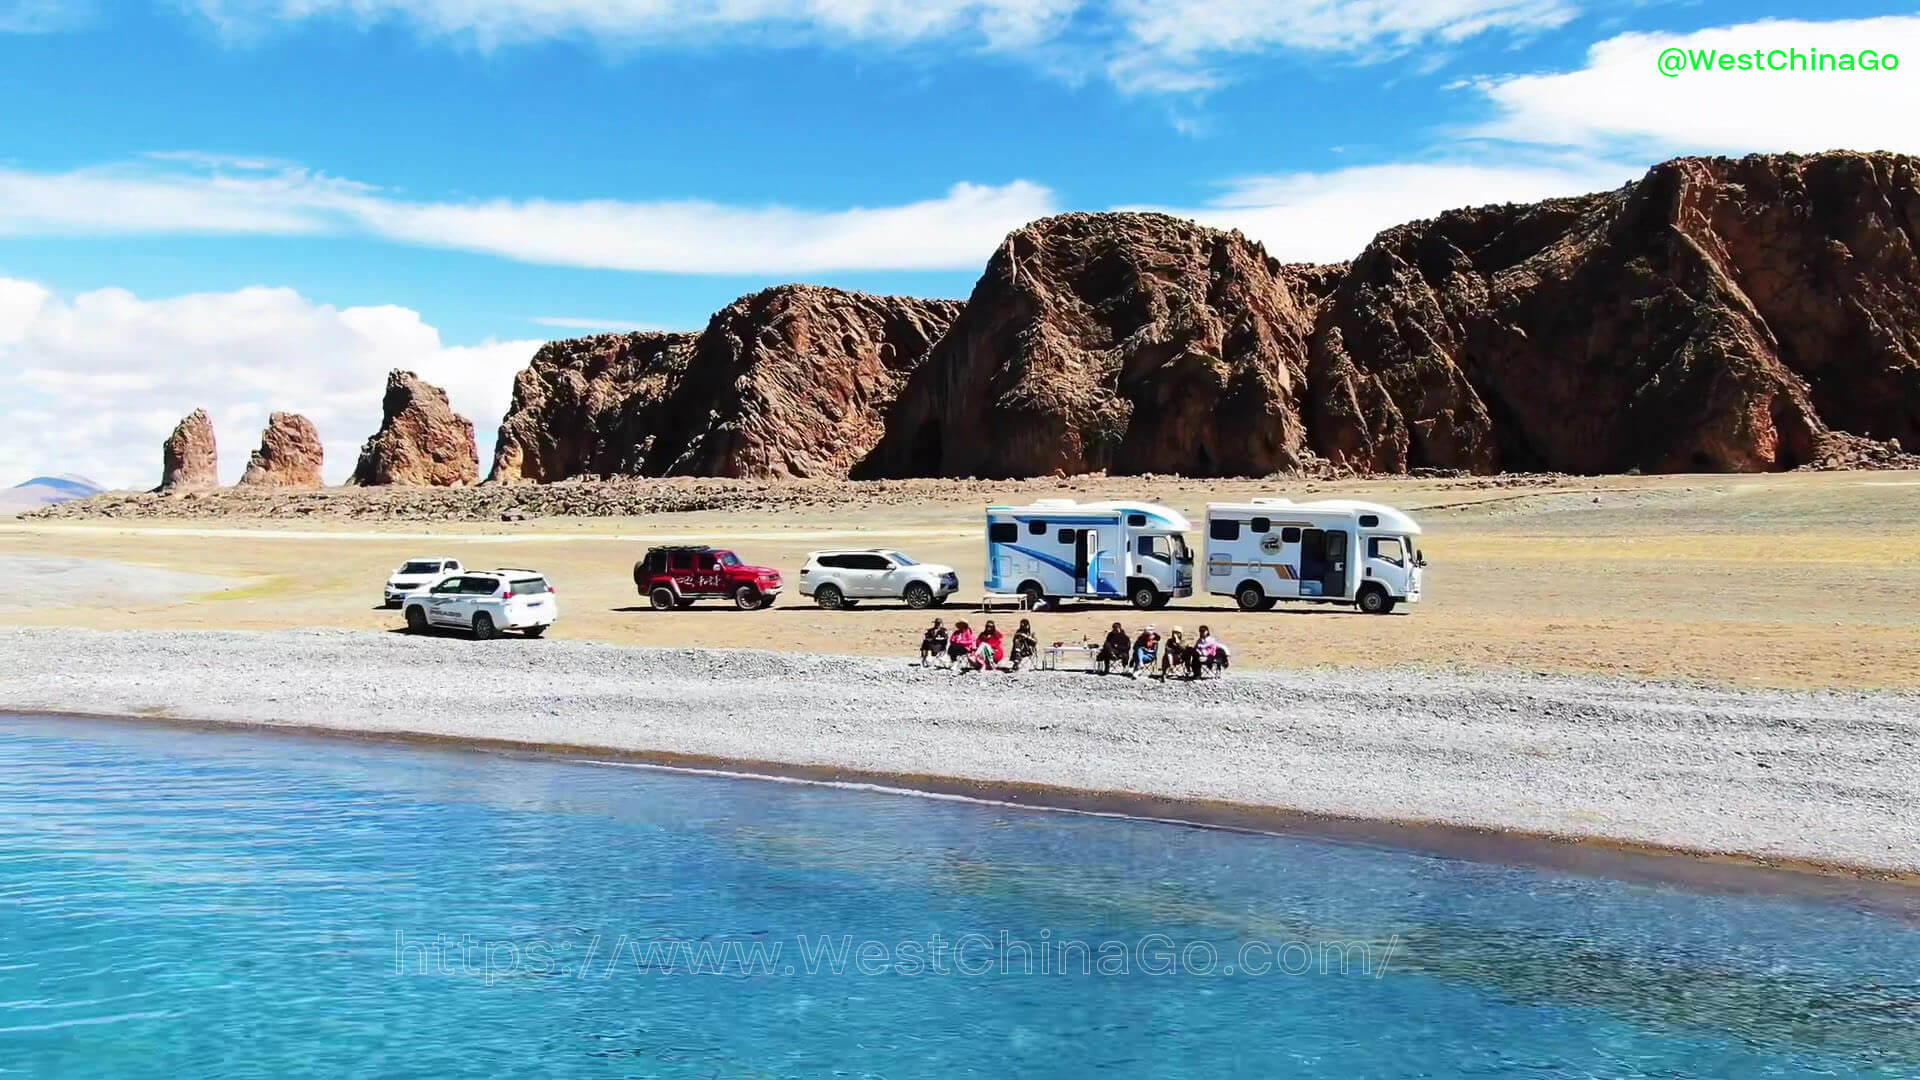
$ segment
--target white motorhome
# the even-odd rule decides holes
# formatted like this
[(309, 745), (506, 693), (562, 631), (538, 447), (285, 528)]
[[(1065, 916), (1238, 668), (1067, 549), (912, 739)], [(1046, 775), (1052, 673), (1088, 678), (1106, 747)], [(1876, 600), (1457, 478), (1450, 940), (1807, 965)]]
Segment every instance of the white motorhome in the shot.
[(1184, 537), (1192, 525), (1179, 513), (1159, 504), (1121, 501), (1083, 503), (1063, 499), (1043, 500), (1024, 506), (987, 506), (987, 592), (1022, 593), (1029, 607), (1041, 607), (1057, 599), (1125, 599), (1142, 609), (1156, 608), (1193, 593), (1193, 557)]
[(1328, 500), (1297, 503), (1284, 498), (1258, 498), (1241, 503), (1210, 503), (1207, 507), (1206, 589), (1209, 594), (1232, 596), (1241, 610), (1268, 610), (1281, 600), (1351, 603), (1367, 613), (1386, 614), (1398, 604), (1419, 601), (1424, 558), (1417, 545), (1422, 529), (1407, 513), (1381, 504), (1349, 500)]

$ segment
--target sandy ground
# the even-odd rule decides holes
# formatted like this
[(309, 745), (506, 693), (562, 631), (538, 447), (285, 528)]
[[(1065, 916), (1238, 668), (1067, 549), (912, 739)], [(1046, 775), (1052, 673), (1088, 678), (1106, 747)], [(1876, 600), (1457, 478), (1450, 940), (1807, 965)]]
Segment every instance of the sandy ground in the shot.
[(1920, 871), (1920, 805), (1912, 782), (1920, 762), (1920, 694), (1712, 690), (1597, 677), (1333, 670), (1313, 673), (1240, 673), (1200, 683), (1137, 681), (1064, 671), (956, 675), (889, 660), (732, 650), (642, 649), (559, 641), (331, 631), (252, 633), (0, 630), (0, 651), (9, 661), (0, 706), (500, 741), (782, 766), (832, 767), (937, 788), (928, 778), (1225, 803), (1339, 817), (1468, 826), (1906, 875)]
[[(1592, 673), (1770, 687), (1917, 687), (1920, 669), (1920, 474), (1879, 472), (1739, 476), (1615, 477), (1497, 485), (1460, 480), (1269, 483), (1078, 478), (1061, 482), (1059, 495), (1160, 497), (1198, 517), (1205, 501), (1256, 495), (1370, 498), (1410, 508), (1427, 525), (1428, 598), (1385, 618), (1314, 606), (1242, 615), (1223, 597), (1199, 597), (1148, 617), (1124, 607), (1092, 605), (1034, 617), (1043, 641), (1097, 637), (1109, 622), (1212, 625), (1250, 668), (1418, 666), (1469, 670)], [(10, 624), (151, 629), (393, 628), (399, 613), (377, 607), (383, 576), (410, 555), (446, 553), (477, 564), (539, 567), (558, 584), (564, 611), (556, 638), (632, 644), (744, 647), (882, 656), (910, 653), (928, 616), (872, 601), (850, 612), (821, 612), (790, 591), (806, 552), (816, 547), (886, 545), (959, 568), (965, 597), (976, 597), (983, 568), (979, 491), (894, 502), (853, 497), (772, 511), (676, 513), (636, 518), (562, 518), (484, 525), (329, 523), (322, 514), (295, 524), (224, 520), (140, 523), (0, 521), (0, 556), (80, 558), (221, 578), (228, 586), (197, 592), (129, 589), (9, 609)], [(633, 592), (629, 568), (649, 541), (712, 541), (785, 571), (791, 587), (774, 609), (744, 614), (716, 604), (668, 614), (653, 614)], [(47, 580), (16, 561), (12, 592)]]

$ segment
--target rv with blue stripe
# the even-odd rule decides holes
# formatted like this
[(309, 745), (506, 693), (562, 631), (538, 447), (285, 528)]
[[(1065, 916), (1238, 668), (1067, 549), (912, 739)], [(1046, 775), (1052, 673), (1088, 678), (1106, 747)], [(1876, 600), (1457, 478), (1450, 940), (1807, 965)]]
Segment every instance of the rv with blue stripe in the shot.
[(1064, 500), (1042, 500), (1026, 506), (987, 506), (987, 591), (1025, 595), (1029, 607), (1042, 607), (1059, 600), (1128, 600), (1141, 609), (1156, 608), (1193, 593), (1193, 557), (1185, 539), (1192, 526), (1183, 515), (1161, 504), (1119, 501), (1086, 503)]

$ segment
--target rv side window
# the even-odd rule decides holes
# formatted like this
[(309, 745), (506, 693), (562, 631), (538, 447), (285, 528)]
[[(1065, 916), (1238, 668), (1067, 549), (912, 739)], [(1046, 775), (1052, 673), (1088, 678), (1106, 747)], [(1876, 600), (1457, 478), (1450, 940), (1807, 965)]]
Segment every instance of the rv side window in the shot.
[(1018, 536), (1018, 531), (1015, 524), (1008, 522), (996, 522), (989, 525), (989, 538), (991, 542), (1004, 543), (1016, 542)]
[(1127, 523), (1129, 527), (1144, 527), (1147, 523), (1147, 519), (1145, 515), (1141, 514), (1130, 514), (1127, 519)]
[(1074, 542), (1074, 530), (1067, 528), (1062, 528), (1057, 532), (1056, 537), (1057, 541), (1062, 544), (1070, 544)]
[(1369, 514), (1359, 516), (1359, 525), (1363, 528), (1372, 528), (1379, 526), (1379, 519), (1377, 515)]
[(1284, 527), (1282, 531), (1282, 539), (1283, 543), (1292, 544), (1298, 544), (1301, 540), (1302, 532), (1299, 527)]
[(1251, 520), (1249, 528), (1252, 533), (1257, 534), (1265, 534), (1269, 532), (1271, 527), (1270, 519), (1265, 517), (1256, 517)]
[(1029, 532), (1034, 535), (1044, 535), (1048, 525), (1043, 521), (1036, 520), (1029, 523)]
[(1234, 541), (1240, 538), (1240, 522), (1236, 520), (1215, 518), (1209, 522), (1209, 538), (1218, 541)]

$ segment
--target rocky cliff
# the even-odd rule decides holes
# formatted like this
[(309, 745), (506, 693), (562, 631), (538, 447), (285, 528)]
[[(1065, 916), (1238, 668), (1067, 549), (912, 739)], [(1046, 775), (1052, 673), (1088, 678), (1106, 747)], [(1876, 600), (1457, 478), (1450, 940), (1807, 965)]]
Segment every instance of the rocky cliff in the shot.
[(1914, 251), (1920, 208), (1913, 158), (1833, 152), (1825, 155), (1678, 160), (1656, 167), (1642, 180), (1618, 191), (1533, 205), (1462, 210), (1384, 232), (1352, 265), (1319, 317), (1310, 367), (1309, 429), (1319, 453), (1364, 470), (1393, 472), (1419, 466), (1588, 472), (1767, 470), (1818, 462), (1836, 445), (1835, 432), (1914, 445), (1920, 419), (1920, 267)]
[(203, 408), (196, 408), (181, 420), (163, 444), (163, 475), (157, 491), (184, 491), (212, 489), (218, 486), (217, 450), (213, 427), (209, 416)]
[(1299, 464), (1307, 433), (1301, 417), (1316, 286), (1325, 284), (1283, 266), (1246, 238), (1160, 214), (1067, 214), (1035, 222), (1011, 234), (991, 260), (955, 326), (911, 380), (887, 421), (885, 435), (856, 476), (961, 475), (1001, 477), (1108, 470), (1176, 472), (1191, 475), (1263, 474)]
[(661, 423), (660, 410), (688, 364), (696, 334), (641, 332), (553, 342), (541, 348), (515, 379), (510, 407), (500, 426), (490, 480), (503, 483), (555, 481), (577, 476), (608, 476), (634, 472), (652, 451)]
[(358, 485), (403, 485), (447, 487), (469, 485), (477, 480), (477, 452), (473, 423), (453, 411), (445, 391), (423, 381), (412, 372), (396, 370), (389, 373), (383, 400), (383, 419), (379, 430), (364, 443), (350, 483)]
[(513, 400), (500, 432), (491, 479), (501, 482), (550, 481), (577, 476), (693, 475), (840, 478), (881, 436), (881, 420), (903, 381), (955, 318), (958, 302), (875, 296), (822, 287), (788, 285), (744, 297), (715, 315), (703, 332), (608, 335), (548, 344), (516, 379)]
[(715, 315), (701, 334), (658, 425), (659, 439), (637, 471), (650, 475), (840, 478), (881, 439), (883, 418), (906, 380), (960, 313), (959, 302), (876, 296), (821, 287), (788, 285), (744, 297)]
[(1472, 207), (1384, 231), (1349, 265), (1285, 265), (1243, 236), (1155, 213), (1064, 214), (1014, 231), (993, 254), (965, 306), (789, 285), (746, 297), (716, 315), (700, 335), (612, 335), (547, 345), (517, 380), (492, 474), (501, 481), (616, 475), (771, 477), (1039, 476), (1093, 471), (1260, 475), (1316, 463), (1371, 473), (1417, 469), (1603, 471), (1754, 470), (1900, 460), (1920, 443), (1920, 191), (1913, 157), (1836, 151), (1828, 154), (1676, 159), (1617, 191), (1522, 205)]
[(239, 484), (244, 487), (316, 488), (323, 486), (324, 451), (316, 428), (306, 417), (295, 413), (276, 411), (271, 413), (259, 446), (251, 455)]

